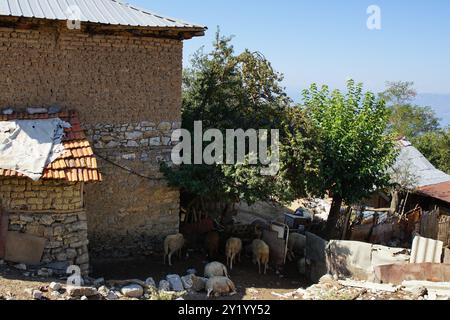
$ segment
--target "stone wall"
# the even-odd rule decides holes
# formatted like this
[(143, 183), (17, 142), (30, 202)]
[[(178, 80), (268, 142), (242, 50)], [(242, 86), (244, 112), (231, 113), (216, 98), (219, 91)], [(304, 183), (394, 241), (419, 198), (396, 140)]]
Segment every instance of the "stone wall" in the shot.
[[(89, 229), (90, 249), (93, 254), (109, 256), (146, 253), (161, 246), (161, 239), (168, 234), (177, 232), (179, 223), (179, 192), (167, 186), (159, 171), (159, 160), (170, 161), (170, 138), (172, 131), (180, 126), (181, 118), (182, 40), (158, 38), (85, 33), (84, 31), (69, 30), (56, 26), (52, 28), (29, 30), (0, 28), (0, 108), (11, 107), (18, 109), (33, 106), (56, 106), (77, 111), (82, 125), (86, 128), (96, 154), (111, 161), (98, 160), (103, 177), (102, 183), (85, 186), (85, 201)], [(110, 161), (133, 170), (151, 179), (147, 179), (129, 173), (110, 163)]]
[(83, 183), (71, 183), (63, 181), (33, 181), (27, 178), (12, 178), (0, 177), (0, 198), (1, 206), (9, 212), (9, 220), (8, 231), (15, 231), (47, 239), (41, 263), (46, 264), (60, 261), (66, 265), (76, 264), (81, 268), (83, 273), (87, 273), (89, 266), (87, 223), (87, 218), (84, 210), (82, 193)]
[[(86, 131), (91, 138), (96, 151), (103, 176), (103, 183), (86, 186), (86, 202), (87, 206), (90, 244), (91, 253), (97, 257), (123, 257), (131, 255), (145, 255), (162, 249), (161, 242), (167, 235), (177, 233), (179, 229), (179, 190), (168, 187), (159, 169), (161, 161), (170, 162), (172, 143), (170, 139), (172, 131), (180, 127), (181, 123), (164, 121), (160, 123), (144, 121), (137, 123), (126, 123), (117, 125), (105, 124), (98, 124), (94, 126), (87, 126)], [(96, 201), (99, 197), (109, 201)], [(134, 171), (136, 175), (126, 170)]]
[[(56, 262), (61, 262), (64, 266), (77, 265), (80, 267), (83, 274), (87, 274), (89, 270), (88, 238), (87, 237), (87, 220), (85, 211), (77, 213), (57, 214), (45, 213), (9, 213), (9, 231), (16, 231), (35, 236), (47, 238), (47, 243), (45, 247), (41, 262), (51, 268), (52, 264)], [(65, 268), (60, 270), (63, 274)]]
[(63, 211), (74, 210), (72, 211), (83, 209), (83, 205), (82, 184), (56, 181), (51, 180), (47, 181), (32, 181), (31, 179), (19, 178), (0, 178), (0, 198), (4, 207), (10, 210), (43, 211), (49, 211), (56, 210)]

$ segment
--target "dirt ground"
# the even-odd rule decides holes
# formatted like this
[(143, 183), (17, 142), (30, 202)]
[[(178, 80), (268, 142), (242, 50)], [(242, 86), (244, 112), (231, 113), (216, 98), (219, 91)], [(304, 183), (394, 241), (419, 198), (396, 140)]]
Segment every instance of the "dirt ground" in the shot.
[[(242, 262), (237, 264), (232, 271), (229, 270), (230, 277), (237, 287), (237, 295), (230, 297), (220, 298), (224, 300), (275, 300), (280, 299), (272, 294), (272, 292), (281, 293), (291, 292), (301, 287), (303, 288), (309, 285), (307, 281), (299, 275), (294, 264), (288, 264), (280, 275), (273, 270), (269, 270), (267, 275), (259, 275), (257, 266), (253, 265), (250, 257), (242, 257)], [(102, 277), (115, 280), (138, 279), (144, 280), (149, 277), (153, 277), (157, 283), (169, 274), (177, 274), (181, 276), (186, 275), (187, 270), (192, 268), (196, 269), (198, 275), (203, 275), (204, 266), (208, 262), (203, 254), (199, 253), (191, 254), (190, 258), (180, 260), (174, 259), (172, 268), (163, 264), (162, 257), (158, 256), (140, 260), (108, 261), (93, 261), (93, 278)], [(200, 294), (190, 294), (184, 297), (187, 300), (201, 300), (206, 298), (206, 294), (202, 293)], [(225, 263), (221, 258), (216, 260)]]
[[(242, 262), (235, 266), (229, 273), (237, 288), (237, 295), (230, 297), (223, 297), (222, 300), (276, 300), (281, 299), (271, 293), (282, 293), (280, 294), (291, 292), (299, 288), (306, 288), (310, 284), (299, 275), (294, 264), (287, 265), (284, 271), (278, 274), (273, 270), (269, 270), (267, 275), (259, 275), (257, 266), (253, 265), (250, 257), (242, 257)], [(157, 283), (169, 274), (186, 275), (188, 269), (195, 268), (199, 275), (203, 275), (204, 265), (208, 262), (202, 253), (192, 253), (188, 259), (173, 259), (173, 268), (163, 264), (162, 256), (155, 256), (143, 259), (137, 259), (117, 261), (91, 261), (93, 270), (90, 275), (93, 279), (103, 277), (106, 281), (136, 279), (144, 280), (152, 276)], [(16, 270), (13, 266), (4, 264), (0, 268), (0, 299), (26, 300), (31, 298), (27, 289), (38, 289), (44, 292), (44, 297), (51, 300), (56, 299), (47, 292), (48, 285), (53, 281), (65, 284), (65, 278), (54, 278), (32, 277), (26, 275), (29, 271)], [(187, 300), (206, 300), (206, 293), (194, 293), (183, 296)]]

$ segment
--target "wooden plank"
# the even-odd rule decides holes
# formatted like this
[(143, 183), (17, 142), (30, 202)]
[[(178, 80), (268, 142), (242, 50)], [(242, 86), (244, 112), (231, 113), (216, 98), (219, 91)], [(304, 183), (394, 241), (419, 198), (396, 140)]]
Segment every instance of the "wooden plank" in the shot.
[(5, 256), (6, 246), (6, 239), (8, 230), (9, 218), (8, 212), (0, 207), (0, 257), (2, 260)]

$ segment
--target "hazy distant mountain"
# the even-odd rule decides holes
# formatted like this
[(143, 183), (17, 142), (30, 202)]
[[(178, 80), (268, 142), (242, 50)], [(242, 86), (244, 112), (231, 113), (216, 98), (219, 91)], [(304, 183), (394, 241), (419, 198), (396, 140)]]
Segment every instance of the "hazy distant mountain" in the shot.
[(416, 104), (422, 106), (428, 106), (432, 107), (435, 111), (438, 117), (441, 118), (441, 122), (442, 126), (450, 125), (450, 94), (444, 95), (446, 94), (419, 94), (414, 102)]

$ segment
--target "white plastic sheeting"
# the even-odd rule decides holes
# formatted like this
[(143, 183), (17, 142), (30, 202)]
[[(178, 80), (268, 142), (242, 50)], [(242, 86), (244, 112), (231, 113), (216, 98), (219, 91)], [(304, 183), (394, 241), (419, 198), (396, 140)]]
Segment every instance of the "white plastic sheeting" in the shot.
[(4, 121), (0, 122), (0, 168), (12, 170), (23, 174), (36, 181), (40, 179), (46, 166), (61, 156), (64, 151), (64, 147), (62, 143), (62, 139), (64, 135), (64, 128), (69, 128), (70, 124), (57, 118), (51, 119), (27, 120)]

